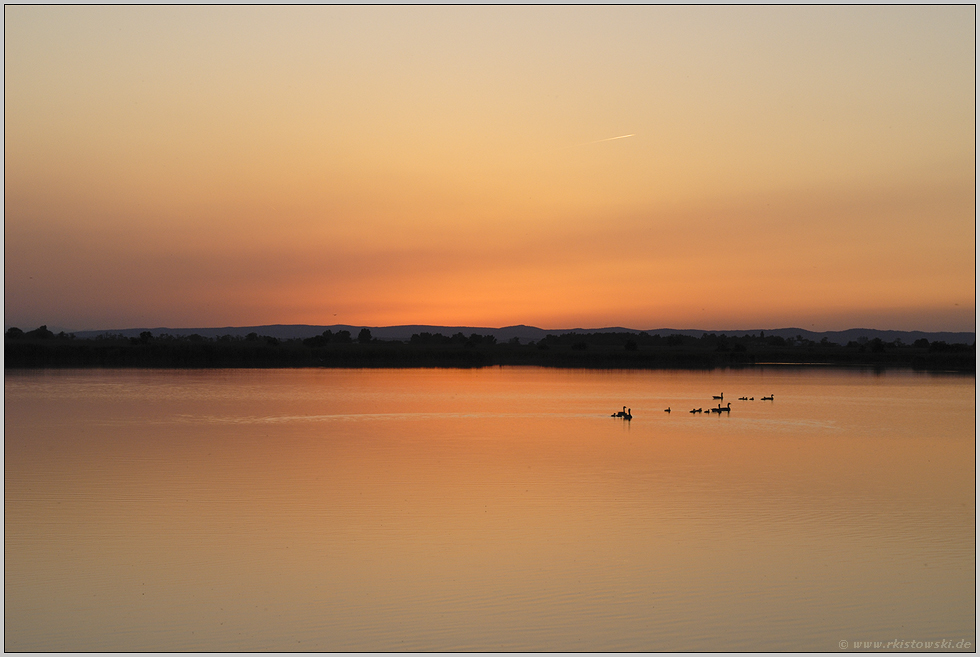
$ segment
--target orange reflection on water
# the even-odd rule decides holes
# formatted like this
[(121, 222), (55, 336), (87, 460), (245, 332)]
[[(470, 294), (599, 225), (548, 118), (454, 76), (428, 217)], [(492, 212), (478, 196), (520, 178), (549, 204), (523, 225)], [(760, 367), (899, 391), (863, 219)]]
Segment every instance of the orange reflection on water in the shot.
[[(5, 385), (6, 649), (175, 650), (528, 650), (831, 649), (841, 637), (954, 634), (973, 633), (974, 565), (973, 379), (827, 371), (603, 372), (508, 368), (480, 370), (311, 370), (185, 372), (80, 372), (8, 376)], [(776, 393), (774, 402), (733, 402), (731, 415), (687, 414), (694, 405), (708, 408), (719, 389), (729, 398)], [(633, 409), (631, 422), (607, 416), (625, 403)]]

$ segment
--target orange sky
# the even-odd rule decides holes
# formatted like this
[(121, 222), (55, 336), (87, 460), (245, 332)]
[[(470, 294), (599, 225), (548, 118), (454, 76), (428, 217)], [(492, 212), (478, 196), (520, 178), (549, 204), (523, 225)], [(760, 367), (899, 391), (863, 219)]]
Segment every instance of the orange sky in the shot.
[(148, 326), (217, 326), (283, 323), (386, 325), (418, 323), (474, 326), (744, 328), (975, 330), (975, 7), (66, 7), (6, 6), (5, 11), (5, 325), (29, 329), (41, 324), (73, 330)]

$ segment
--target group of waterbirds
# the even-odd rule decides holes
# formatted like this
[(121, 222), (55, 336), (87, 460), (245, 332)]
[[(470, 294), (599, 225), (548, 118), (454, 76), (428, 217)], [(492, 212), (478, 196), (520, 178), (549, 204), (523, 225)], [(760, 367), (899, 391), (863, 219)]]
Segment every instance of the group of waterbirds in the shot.
[[(722, 406), (721, 401), (719, 402), (716, 408), (710, 408), (708, 413), (730, 413), (731, 409), (731, 402), (728, 402), (726, 406)], [(631, 409), (623, 405), (623, 410), (612, 414), (611, 417), (619, 417), (628, 420), (632, 419)], [(771, 393), (768, 397), (764, 396), (759, 399), (764, 401), (773, 401), (775, 396)], [(698, 414), (703, 412), (703, 409), (699, 407), (688, 411), (692, 414)], [(723, 392), (717, 396), (712, 396), (713, 400), (721, 400), (725, 397)], [(754, 401), (754, 397), (739, 397), (738, 400)], [(670, 414), (671, 408), (668, 407), (663, 411)]]
[[(731, 409), (731, 403), (727, 402), (727, 406), (723, 407), (720, 401), (717, 406), (718, 407), (709, 409), (710, 413), (720, 413), (725, 412), (730, 413)], [(765, 396), (761, 397), (761, 400), (773, 401), (775, 395), (771, 394), (767, 397)], [(724, 394), (723, 392), (717, 396), (712, 396), (713, 400), (719, 400), (723, 400)], [(754, 401), (754, 397), (740, 397), (737, 399), (744, 401)], [(689, 411), (692, 414), (702, 413), (702, 408), (696, 408)]]
[(617, 412), (612, 414), (611, 417), (620, 417), (626, 420), (632, 420), (631, 410), (624, 406), (622, 411)]
[[(730, 413), (731, 409), (731, 404), (732, 403), (728, 402), (726, 407), (722, 407), (720, 402), (716, 408), (710, 408), (708, 412), (713, 413), (719, 413), (726, 412)], [(702, 413), (703, 408), (699, 408), (693, 409), (689, 412), (693, 414)]]

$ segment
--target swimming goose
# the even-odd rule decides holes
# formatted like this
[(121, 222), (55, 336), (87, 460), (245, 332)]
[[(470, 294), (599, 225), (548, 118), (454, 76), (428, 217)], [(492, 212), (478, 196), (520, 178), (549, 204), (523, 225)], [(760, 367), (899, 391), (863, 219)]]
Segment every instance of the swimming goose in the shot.
[(623, 417), (626, 415), (626, 411), (627, 407), (625, 406), (624, 406), (622, 411), (612, 414), (611, 417)]
[(713, 396), (713, 399), (722, 400), (723, 400), (723, 394), (722, 392), (720, 396)]

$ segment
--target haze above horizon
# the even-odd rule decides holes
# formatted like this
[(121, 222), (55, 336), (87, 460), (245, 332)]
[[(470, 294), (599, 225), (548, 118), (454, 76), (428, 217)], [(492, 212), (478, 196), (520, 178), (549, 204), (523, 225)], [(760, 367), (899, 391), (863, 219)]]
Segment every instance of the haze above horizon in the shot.
[(795, 327), (824, 332), (860, 327), (910, 331), (976, 331), (975, 6), (656, 7), (652, 6), (354, 6), (272, 7), (5, 6), (5, 325), (23, 327), (334, 325)]

